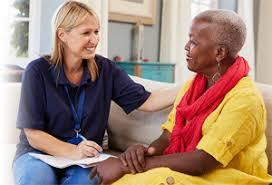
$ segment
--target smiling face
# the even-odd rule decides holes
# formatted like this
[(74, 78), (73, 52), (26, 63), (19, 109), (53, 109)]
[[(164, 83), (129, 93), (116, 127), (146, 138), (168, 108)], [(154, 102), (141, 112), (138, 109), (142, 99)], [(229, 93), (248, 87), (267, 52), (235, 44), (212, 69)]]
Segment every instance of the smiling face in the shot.
[(59, 37), (62, 41), (64, 44), (64, 51), (65, 55), (71, 57), (81, 59), (87, 59), (94, 58), (95, 54), (96, 48), (99, 42), (99, 25), (97, 21), (94, 17), (89, 14), (87, 14), (83, 20), (81, 24), (72, 29), (68, 32), (61, 30), (60, 29)]
[(187, 65), (188, 69), (194, 72), (208, 75), (213, 74), (216, 69), (217, 64), (216, 59), (217, 50), (217, 46), (215, 43), (212, 38), (215, 34), (215, 25), (202, 21), (198, 20), (194, 20), (192, 23), (190, 30), (189, 36), (189, 40), (185, 46), (186, 54), (187, 58), (186, 56)]

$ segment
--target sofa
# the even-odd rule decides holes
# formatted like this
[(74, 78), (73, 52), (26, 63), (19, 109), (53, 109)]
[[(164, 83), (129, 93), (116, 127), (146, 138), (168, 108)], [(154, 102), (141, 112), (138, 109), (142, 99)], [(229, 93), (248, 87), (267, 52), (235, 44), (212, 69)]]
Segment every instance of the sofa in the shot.
[[(123, 151), (129, 146), (138, 143), (148, 145), (161, 134), (161, 124), (167, 120), (167, 117), (172, 108), (170, 107), (158, 112), (149, 113), (136, 110), (128, 115), (127, 116), (118, 105), (112, 102), (107, 133), (105, 137), (104, 148), (108, 148), (108, 151), (113, 154), (117, 154), (122, 151)], [(16, 118), (20, 96), (20, 91), (21, 83), (0, 83), (0, 92), (2, 93), (0, 97), (1, 107), (1, 128), (1, 155), (0, 160), (1, 166), (0, 176), (4, 184), (12, 185), (12, 177), (11, 173), (12, 161), (16, 148), (16, 144), (18, 141), (19, 130), (15, 128)], [(272, 86), (264, 84), (256, 83), (261, 92), (262, 92), (267, 110), (267, 123), (266, 134), (268, 143), (267, 144), (267, 153), (269, 160), (269, 173), (272, 174), (272, 167), (271, 163), (272, 159)], [(137, 77), (131, 76), (133, 80), (145, 86), (146, 89), (152, 92), (157, 89), (173, 87), (176, 84), (148, 80)]]

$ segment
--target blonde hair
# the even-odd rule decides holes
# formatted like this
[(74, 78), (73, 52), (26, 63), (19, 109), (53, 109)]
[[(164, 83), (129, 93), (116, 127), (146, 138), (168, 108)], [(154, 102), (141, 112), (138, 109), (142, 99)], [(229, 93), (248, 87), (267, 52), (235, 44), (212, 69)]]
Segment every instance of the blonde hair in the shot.
[[(59, 28), (63, 28), (66, 32), (72, 31), (71, 30), (81, 24), (84, 19), (85, 19), (86, 15), (90, 14), (92, 16), (97, 20), (98, 26), (99, 24), (99, 20), (95, 12), (89, 7), (85, 4), (77, 1), (69, 0), (61, 5), (56, 11), (54, 16), (52, 20), (52, 37), (53, 49), (51, 53), (50, 62), (52, 64), (56, 66), (61, 66), (63, 63), (63, 55), (64, 49), (63, 44), (59, 38), (58, 37), (57, 33)], [(99, 74), (98, 68), (96, 62), (94, 58), (90, 59), (88, 59), (87, 66), (88, 64), (88, 68), (91, 78), (91, 80), (94, 81), (96, 80)]]
[(245, 23), (244, 22), (240, 16), (236, 13), (234, 11), (228, 10), (218, 9), (220, 10), (208, 10), (201, 13), (197, 15), (194, 19), (197, 20), (202, 20), (206, 22), (218, 25), (218, 28), (215, 33), (216, 33), (213, 37), (214, 41), (227, 47), (229, 51), (231, 56), (234, 56), (240, 51), (244, 44), (246, 37), (246, 32), (247, 32)]

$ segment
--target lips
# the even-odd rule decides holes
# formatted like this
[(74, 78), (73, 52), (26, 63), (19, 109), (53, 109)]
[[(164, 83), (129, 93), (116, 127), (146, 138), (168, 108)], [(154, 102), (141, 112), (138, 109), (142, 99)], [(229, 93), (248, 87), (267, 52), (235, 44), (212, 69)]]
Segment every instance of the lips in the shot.
[(85, 49), (91, 52), (95, 51), (95, 48), (97, 47), (93, 46), (92, 47), (88, 47)]
[(186, 59), (187, 61), (192, 60), (192, 59), (193, 58), (188, 55), (186, 55)]

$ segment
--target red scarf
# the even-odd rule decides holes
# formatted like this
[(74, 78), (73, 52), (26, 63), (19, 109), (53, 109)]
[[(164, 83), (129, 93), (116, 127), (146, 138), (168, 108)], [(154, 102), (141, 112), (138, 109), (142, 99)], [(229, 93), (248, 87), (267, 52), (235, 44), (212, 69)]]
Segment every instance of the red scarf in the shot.
[(194, 151), (197, 145), (202, 137), (202, 126), (205, 120), (210, 113), (214, 111), (221, 102), (226, 94), (237, 84), (240, 79), (247, 75), (249, 71), (249, 67), (247, 61), (242, 57), (237, 57), (233, 65), (229, 67), (225, 74), (220, 78), (221, 79), (206, 91), (207, 79), (201, 74), (197, 74), (194, 79), (190, 87), (183, 97), (179, 104), (176, 108), (176, 120), (174, 128), (171, 135), (170, 142), (169, 146), (165, 149), (164, 154), (169, 154), (183, 152), (187, 152)]

